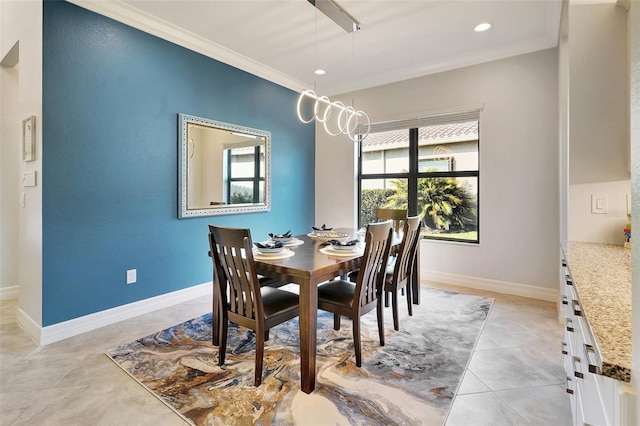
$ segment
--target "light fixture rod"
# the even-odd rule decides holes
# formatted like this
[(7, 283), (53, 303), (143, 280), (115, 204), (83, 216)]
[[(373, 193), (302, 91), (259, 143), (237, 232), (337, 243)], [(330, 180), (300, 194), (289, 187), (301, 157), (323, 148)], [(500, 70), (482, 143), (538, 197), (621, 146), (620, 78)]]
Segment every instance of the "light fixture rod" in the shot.
[(360, 29), (360, 22), (350, 14), (334, 0), (307, 0), (313, 5), (343, 29), (349, 33), (356, 31)]

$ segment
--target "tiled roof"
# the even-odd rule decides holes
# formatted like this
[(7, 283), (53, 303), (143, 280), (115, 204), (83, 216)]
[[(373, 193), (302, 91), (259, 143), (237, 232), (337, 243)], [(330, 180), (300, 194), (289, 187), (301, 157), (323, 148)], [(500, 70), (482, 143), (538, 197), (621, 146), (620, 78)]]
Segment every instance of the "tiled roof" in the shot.
[[(435, 143), (441, 143), (450, 140), (460, 141), (465, 139), (470, 140), (477, 139), (478, 135), (478, 121), (471, 121), (469, 122), (455, 123), (449, 124), (428, 126), (419, 128), (419, 145)], [(383, 146), (390, 146), (398, 144), (408, 144), (408, 133), (406, 129), (377, 133), (371, 133), (363, 142), (363, 149), (368, 150), (379, 148)]]

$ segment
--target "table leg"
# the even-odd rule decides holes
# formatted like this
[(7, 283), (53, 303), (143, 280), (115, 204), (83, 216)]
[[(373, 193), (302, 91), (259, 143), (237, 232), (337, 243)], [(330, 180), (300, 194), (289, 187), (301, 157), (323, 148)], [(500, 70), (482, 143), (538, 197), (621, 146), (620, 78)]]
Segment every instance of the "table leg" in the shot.
[(308, 394), (312, 392), (315, 388), (316, 370), (316, 345), (317, 323), (317, 284), (306, 284), (300, 285), (300, 313), (299, 322), (300, 344), (301, 385), (302, 391)]

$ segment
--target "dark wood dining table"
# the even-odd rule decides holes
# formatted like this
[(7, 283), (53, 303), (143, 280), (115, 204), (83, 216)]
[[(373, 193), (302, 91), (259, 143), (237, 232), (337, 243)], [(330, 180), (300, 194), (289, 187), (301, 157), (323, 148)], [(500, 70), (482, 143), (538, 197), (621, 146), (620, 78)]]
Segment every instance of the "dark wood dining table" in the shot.
[[(316, 342), (318, 285), (333, 278), (341, 276), (359, 268), (361, 261), (361, 256), (357, 254), (351, 257), (337, 256), (332, 256), (319, 252), (327, 243), (307, 235), (300, 235), (296, 237), (304, 243), (290, 248), (294, 252), (294, 256), (281, 260), (266, 261), (255, 258), (257, 274), (299, 285), (300, 314), (299, 319), (301, 376), (301, 388), (303, 392), (310, 393), (315, 389), (316, 369)], [(350, 228), (349, 230), (342, 230), (351, 234), (350, 239), (355, 239), (358, 235)]]
[[(301, 388), (304, 393), (310, 393), (315, 389), (316, 369), (316, 346), (318, 285), (330, 279), (344, 275), (359, 268), (361, 263), (361, 255), (349, 256), (333, 256), (325, 254), (319, 251), (328, 243), (307, 235), (300, 235), (296, 237), (304, 243), (290, 248), (295, 252), (294, 256), (281, 260), (268, 261), (255, 258), (257, 274), (300, 285), (299, 295), (300, 305), (299, 325), (300, 343)], [(357, 239), (359, 234), (353, 229), (336, 228), (336, 231), (350, 233), (349, 239)], [(393, 242), (396, 247), (401, 240), (397, 239)], [(364, 235), (359, 237), (364, 243)], [(416, 297), (414, 303), (420, 302)]]

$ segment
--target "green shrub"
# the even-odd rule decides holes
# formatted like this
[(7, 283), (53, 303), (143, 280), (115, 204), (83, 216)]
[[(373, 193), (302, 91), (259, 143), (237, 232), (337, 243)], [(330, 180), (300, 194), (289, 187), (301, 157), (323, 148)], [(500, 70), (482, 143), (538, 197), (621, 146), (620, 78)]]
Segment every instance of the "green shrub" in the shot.
[(372, 222), (376, 222), (376, 212), (377, 208), (391, 207), (388, 202), (389, 197), (396, 192), (394, 189), (363, 189), (362, 191), (360, 217), (360, 226), (364, 226)]

